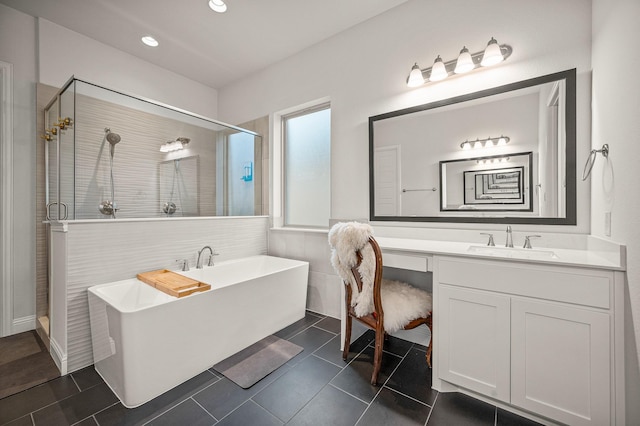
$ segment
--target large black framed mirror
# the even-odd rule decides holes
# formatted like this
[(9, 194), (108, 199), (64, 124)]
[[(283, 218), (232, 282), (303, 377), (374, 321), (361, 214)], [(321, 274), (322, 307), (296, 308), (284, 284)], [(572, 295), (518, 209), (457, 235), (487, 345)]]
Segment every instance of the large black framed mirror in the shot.
[[(370, 221), (501, 223), (520, 224), (576, 225), (576, 69), (571, 69), (472, 93), (369, 117)], [(452, 193), (462, 194), (462, 198), (453, 200)]]

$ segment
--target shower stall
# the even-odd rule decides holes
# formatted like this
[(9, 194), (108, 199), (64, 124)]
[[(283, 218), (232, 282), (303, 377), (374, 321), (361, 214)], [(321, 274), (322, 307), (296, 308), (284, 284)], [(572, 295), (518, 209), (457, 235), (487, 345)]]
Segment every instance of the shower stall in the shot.
[(262, 215), (262, 137), (256, 133), (148, 100), (127, 95), (72, 77), (45, 108), (45, 145), (47, 221), (67, 220), (247, 215)]
[[(128, 95), (72, 77), (49, 101), (43, 100), (44, 121), (39, 130), (44, 141), (40, 147), (44, 162), (38, 162), (39, 179), (38, 203), (44, 208), (36, 225), (41, 241), (36, 264), (37, 321), (36, 328), (45, 342), (51, 342), (51, 351), (58, 366), (69, 364), (70, 371), (91, 364), (86, 297), (81, 297), (91, 285), (121, 279), (141, 271), (155, 268), (154, 261), (171, 268), (176, 255), (187, 257), (192, 244), (202, 238), (216, 238), (217, 244), (226, 241), (234, 248), (226, 251), (241, 256), (262, 253), (264, 232), (267, 196), (263, 185), (268, 174), (263, 148), (268, 143), (259, 134), (153, 101)], [(156, 242), (155, 260), (136, 255), (146, 249), (145, 243), (159, 235), (162, 243)], [(83, 231), (91, 234), (86, 246), (78, 247)], [(245, 216), (240, 220), (212, 216)], [(106, 245), (117, 246), (117, 250), (102, 250)], [(264, 129), (264, 118), (255, 121)], [(118, 242), (107, 242), (119, 234)]]

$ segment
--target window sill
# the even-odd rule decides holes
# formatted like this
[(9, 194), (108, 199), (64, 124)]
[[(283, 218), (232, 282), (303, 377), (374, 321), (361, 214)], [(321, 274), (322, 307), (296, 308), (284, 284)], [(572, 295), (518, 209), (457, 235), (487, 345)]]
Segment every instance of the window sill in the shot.
[(272, 227), (269, 232), (282, 232), (305, 233), (311, 233), (324, 234), (328, 234), (329, 229), (317, 228), (312, 228), (292, 227)]

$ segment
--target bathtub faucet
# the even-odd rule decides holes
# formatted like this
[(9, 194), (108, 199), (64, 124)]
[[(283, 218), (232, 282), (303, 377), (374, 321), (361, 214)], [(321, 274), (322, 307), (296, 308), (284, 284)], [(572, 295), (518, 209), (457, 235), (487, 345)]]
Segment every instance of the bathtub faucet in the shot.
[(202, 269), (203, 267), (203, 262), (201, 261), (201, 257), (204, 251), (208, 249), (210, 253), (210, 254), (207, 266), (214, 266), (213, 257), (217, 255), (218, 255), (218, 253), (213, 251), (214, 250), (208, 245), (203, 247), (199, 252), (198, 250), (198, 255), (196, 264), (196, 268), (198, 269)]

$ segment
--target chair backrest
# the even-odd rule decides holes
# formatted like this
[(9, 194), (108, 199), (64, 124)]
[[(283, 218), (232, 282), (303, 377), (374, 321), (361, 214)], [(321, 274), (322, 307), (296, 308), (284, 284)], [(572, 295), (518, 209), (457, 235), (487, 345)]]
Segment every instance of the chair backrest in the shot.
[[(383, 313), (381, 298), (381, 288), (383, 268), (382, 253), (377, 241), (372, 237), (370, 237), (368, 243), (371, 246), (375, 260), (375, 266), (374, 270), (372, 295), (373, 299), (374, 311), (377, 315), (378, 319), (382, 321)], [(359, 268), (361, 266), (363, 258), (362, 250), (358, 250), (356, 252), (358, 260), (357, 264), (350, 269), (359, 291), (361, 292), (363, 287), (363, 283)], [(349, 283), (343, 281), (347, 291), (351, 291)]]

